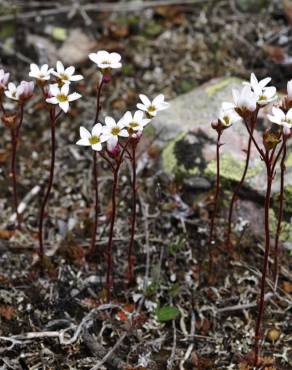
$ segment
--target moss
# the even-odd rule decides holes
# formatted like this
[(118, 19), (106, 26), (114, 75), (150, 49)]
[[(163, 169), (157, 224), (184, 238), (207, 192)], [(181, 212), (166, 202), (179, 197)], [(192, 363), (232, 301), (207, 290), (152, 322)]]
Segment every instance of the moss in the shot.
[(167, 145), (162, 154), (162, 157), (163, 167), (166, 173), (177, 175), (175, 176), (193, 175), (197, 174), (199, 172), (199, 168), (195, 166), (191, 167), (187, 166), (187, 167), (183, 164), (181, 164), (176, 156), (176, 147), (182, 140), (185, 137), (186, 133), (183, 133), (177, 136), (177, 137)]
[(205, 91), (209, 98), (213, 97), (217, 92), (223, 89), (230, 84), (235, 83), (235, 84), (239, 84), (241, 81), (240, 79), (236, 78), (226, 78), (213, 85), (209, 86), (205, 89)]
[(175, 173), (175, 171), (178, 165), (177, 160), (174, 154), (174, 150), (176, 143), (180, 140), (187, 134), (183, 133), (179, 135), (167, 145), (163, 151), (162, 156), (163, 167), (166, 172), (171, 174)]
[[(222, 177), (229, 180), (234, 181), (240, 181), (244, 168), (244, 164), (245, 165), (244, 161), (239, 162), (230, 155), (225, 153), (220, 157), (220, 172)], [(206, 176), (213, 178), (216, 174), (216, 160), (212, 160), (208, 165), (204, 172)], [(246, 177), (247, 180), (253, 177), (262, 171), (262, 165), (259, 165), (252, 168), (249, 168)]]

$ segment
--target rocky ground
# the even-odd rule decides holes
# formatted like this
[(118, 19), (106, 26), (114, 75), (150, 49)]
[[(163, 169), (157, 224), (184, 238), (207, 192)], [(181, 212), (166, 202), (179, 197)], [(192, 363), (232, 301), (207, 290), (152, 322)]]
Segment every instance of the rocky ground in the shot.
[[(84, 97), (58, 125), (56, 174), (46, 222), (46, 243), (47, 261), (45, 277), (39, 276), (37, 252), (37, 228), (39, 207), (48, 175), (50, 134), (46, 112), (36, 95), (27, 108), (24, 121), (19, 152), (19, 190), (21, 199), (27, 199), (22, 231), (14, 231), (9, 167), (11, 147), (9, 133), (1, 126), (0, 177), (0, 369), (186, 369), (252, 369), (251, 363), (259, 284), (263, 259), (262, 224), (262, 187), (257, 179), (263, 178), (257, 161), (238, 202), (233, 236), (234, 253), (228, 253), (224, 241), (227, 208), (233, 186), (238, 178), (238, 161), (242, 159), (244, 140), (238, 145), (229, 145), (237, 139), (235, 133), (226, 133), (224, 185), (220, 199), (220, 216), (217, 221), (216, 242), (213, 246), (214, 264), (211, 274), (208, 268), (208, 232), (214, 189), (214, 137), (210, 134), (209, 123), (221, 101), (229, 97), (232, 87), (248, 77), (252, 70), (260, 77), (270, 75), (280, 91), (291, 76), (291, 9), (290, 1), (229, 1), (206, 1), (191, 5), (159, 6), (120, 12), (88, 10), (86, 1), (75, 13), (71, 3), (61, 2), (64, 8), (49, 12), (59, 5), (55, 2), (15, 2), (13, 12), (10, 4), (4, 2), (0, 9), (0, 28), (1, 66), (11, 73), (13, 81), (26, 78), (30, 62), (54, 64), (57, 59), (76, 66), (86, 79), (77, 88)], [(119, 51), (123, 57), (124, 65), (105, 89), (102, 99), (102, 117), (107, 114), (120, 117), (126, 109), (133, 109), (141, 91), (150, 96), (163, 92), (172, 105), (145, 135), (138, 163), (139, 200), (137, 233), (135, 247), (135, 285), (128, 287), (125, 281), (131, 200), (129, 168), (125, 165), (122, 170), (119, 186), (119, 209), (114, 241), (114, 263), (115, 285), (112, 302), (107, 305), (104, 292), (105, 267), (104, 256), (109, 218), (111, 177), (106, 164), (100, 161), (101, 176), (100, 180), (101, 208), (96, 257), (86, 260), (92, 225), (92, 181), (90, 152), (75, 147), (79, 125), (90, 125), (94, 112), (94, 95), (97, 76), (96, 69), (87, 59), (88, 52), (103, 49)], [(291, 272), (288, 267), (291, 248), (289, 190), (287, 186), (287, 201), (281, 270), (276, 292), (269, 275), (262, 345), (261, 369), (291, 369)]]

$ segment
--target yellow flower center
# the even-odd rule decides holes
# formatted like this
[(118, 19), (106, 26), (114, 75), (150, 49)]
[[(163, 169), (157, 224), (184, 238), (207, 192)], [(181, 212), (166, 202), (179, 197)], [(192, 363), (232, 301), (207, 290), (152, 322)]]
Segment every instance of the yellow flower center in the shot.
[(59, 102), (64, 102), (68, 101), (68, 97), (64, 94), (61, 94), (57, 95), (57, 98)]
[(92, 145), (94, 145), (100, 143), (100, 138), (97, 136), (91, 136), (89, 139), (89, 143)]
[(134, 121), (133, 121), (129, 123), (129, 127), (131, 128), (135, 128), (138, 127), (138, 123)]
[(114, 129), (113, 127), (111, 131), (112, 135), (118, 135), (120, 132), (120, 128), (116, 127), (114, 127)]
[(228, 116), (224, 116), (223, 119), (224, 123), (227, 125), (229, 125), (230, 121), (230, 118)]
[(68, 75), (64, 74), (60, 74), (60, 77), (58, 77), (62, 80), (69, 80), (69, 79)]
[(152, 113), (156, 111), (156, 107), (152, 105), (148, 107), (148, 112)]

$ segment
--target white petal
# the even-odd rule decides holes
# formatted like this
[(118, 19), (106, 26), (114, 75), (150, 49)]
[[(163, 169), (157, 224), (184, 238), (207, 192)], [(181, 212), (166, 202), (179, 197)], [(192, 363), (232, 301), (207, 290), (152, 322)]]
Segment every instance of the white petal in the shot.
[(109, 61), (110, 57), (110, 53), (104, 50), (101, 50), (96, 53), (96, 54), (98, 58), (103, 59), (108, 59)]
[(47, 103), (54, 104), (59, 104), (59, 102), (57, 98), (55, 97), (50, 97), (52, 98), (47, 98), (46, 101)]
[(36, 64), (32, 63), (31, 65), (30, 63), (30, 71), (34, 74), (38, 74), (40, 72), (39, 68)]
[(164, 95), (162, 94), (160, 94), (156, 97), (155, 97), (152, 103), (152, 104), (156, 106), (157, 105), (161, 104), (164, 100)]
[(100, 135), (102, 131), (102, 125), (100, 123), (96, 123), (98, 124), (95, 124), (92, 130), (92, 136), (100, 136)]
[(112, 117), (108, 116), (105, 117), (105, 122), (106, 126), (110, 127), (111, 128), (115, 127), (116, 126), (116, 122), (115, 121)]
[(79, 130), (81, 139), (86, 139), (88, 140), (91, 136), (90, 132), (84, 127), (82, 125)]
[(75, 143), (78, 145), (85, 146), (89, 146), (91, 145), (88, 139), (80, 139)]
[(73, 81), (78, 81), (83, 79), (84, 77), (81, 75), (74, 75), (70, 77), (70, 80)]
[(135, 112), (134, 115), (134, 120), (138, 121), (139, 122), (143, 119), (144, 113), (140, 110), (139, 110)]
[[(61, 87), (61, 93), (67, 96), (69, 92), (69, 85), (65, 84)], [(73, 95), (72, 93), (71, 95)]]
[(109, 139), (110, 135), (102, 134), (100, 137), (100, 141), (101, 143), (105, 142)]
[(140, 94), (139, 97), (143, 104), (147, 106), (151, 105), (151, 102), (146, 95), (142, 94)]
[(91, 60), (95, 63), (98, 63), (99, 62), (99, 58), (98, 58), (96, 53), (90, 53), (88, 56), (90, 60)]
[(56, 95), (60, 94), (60, 90), (57, 84), (52, 84), (54, 85), (50, 85), (50, 93), (54, 96), (58, 96)]
[(121, 63), (113, 62), (115, 63), (111, 63), (110, 66), (112, 68), (121, 68), (122, 66), (122, 64)]
[(121, 58), (121, 55), (115, 52), (111, 52), (113, 53), (110, 53), (110, 59), (113, 63), (117, 63), (120, 62)]
[(137, 108), (143, 111), (147, 111), (147, 107), (144, 105), (140, 103), (139, 103), (135, 106), (137, 106)]
[(260, 87), (263, 88), (271, 81), (271, 77), (267, 77), (265, 78), (260, 81), (259, 82)]
[(112, 136), (108, 139), (107, 143), (107, 147), (109, 151), (113, 151), (116, 146), (117, 146), (118, 142), (118, 137), (116, 136)]
[(132, 121), (133, 118), (131, 112), (129, 111), (127, 111), (122, 118), (124, 120), (125, 124), (127, 124)]
[(59, 105), (60, 107), (65, 113), (68, 112), (69, 108), (69, 102), (67, 101), (63, 102), (59, 102)]
[(75, 92), (69, 95), (68, 96), (68, 101), (70, 102), (78, 99), (82, 96), (78, 93)]
[(269, 114), (267, 116), (270, 121), (277, 124), (281, 124), (281, 119), (278, 119), (280, 118)]
[(264, 88), (263, 93), (263, 95), (267, 97), (268, 99), (276, 95), (276, 88), (273, 86), (268, 87)]
[(124, 137), (128, 137), (129, 135), (128, 131), (126, 129), (122, 129), (119, 134), (119, 136)]
[(141, 124), (142, 127), (146, 126), (151, 120), (152, 119), (142, 119)]
[(97, 143), (99, 144), (94, 144), (92, 145), (92, 149), (96, 151), (101, 151), (102, 150), (102, 146), (101, 143)]
[(64, 72), (64, 74), (69, 75), (69, 76), (73, 75), (75, 71), (75, 67), (74, 66), (70, 66), (66, 68)]
[(277, 117), (277, 119), (278, 117), (280, 121), (285, 119), (286, 118), (285, 114), (280, 108), (274, 107), (273, 106), (272, 111), (273, 115)]
[(64, 72), (64, 66), (62, 62), (61, 61), (57, 61), (56, 66), (57, 71), (59, 74), (63, 74)]

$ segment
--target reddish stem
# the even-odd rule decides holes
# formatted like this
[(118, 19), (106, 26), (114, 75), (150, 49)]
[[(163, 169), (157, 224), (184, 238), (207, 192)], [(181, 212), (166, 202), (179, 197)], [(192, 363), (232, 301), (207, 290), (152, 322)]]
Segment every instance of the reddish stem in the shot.
[(17, 224), (17, 228), (21, 230), (21, 219), (20, 215), (18, 211), (18, 202), (17, 181), (16, 161), (17, 157), (17, 149), (19, 141), (19, 135), (23, 120), (23, 112), (24, 114), (23, 104), (21, 103), (19, 107), (20, 111), (19, 116), (19, 121), (16, 127), (15, 128), (11, 128), (11, 139), (12, 147), (11, 168), (12, 179), (13, 191), (13, 197), (14, 211), (16, 215)]
[(93, 180), (95, 192), (95, 212), (94, 225), (92, 233), (91, 243), (89, 251), (90, 256), (94, 253), (96, 241), (97, 228), (98, 224), (98, 220), (99, 202), (98, 183), (98, 177), (97, 158), (97, 152), (93, 150)]
[(132, 170), (132, 191), (133, 195), (132, 202), (132, 207), (131, 228), (131, 233), (130, 240), (128, 248), (128, 283), (131, 284), (133, 280), (133, 273), (134, 263), (132, 253), (135, 235), (136, 223), (136, 214), (137, 198), (136, 177), (136, 149), (137, 143), (135, 142), (133, 143), (132, 144), (132, 153), (130, 157), (131, 158)]
[(275, 240), (274, 253), (274, 264), (273, 275), (275, 286), (276, 284), (278, 273), (278, 267), (279, 263), (278, 259), (280, 258), (279, 253), (279, 239), (281, 231), (281, 225), (283, 217), (284, 194), (284, 180), (286, 167), (285, 166), (286, 152), (287, 154), (286, 138), (284, 138), (283, 141), (283, 152), (281, 161), (280, 166), (281, 173), (280, 174), (280, 190), (279, 203), (278, 220)]
[[(95, 211), (94, 224), (92, 233), (90, 249), (89, 250), (89, 254), (91, 255), (93, 254), (95, 250), (98, 221), (99, 204), (98, 183), (98, 171), (97, 156), (97, 152), (93, 150), (93, 180), (95, 195)], [(102, 78), (102, 80), (97, 91), (96, 112), (96, 114), (94, 124), (98, 124), (98, 119), (101, 107), (100, 102), (101, 92), (104, 81)]]
[(254, 348), (255, 356), (254, 361), (254, 365), (256, 368), (258, 364), (259, 348), (259, 344), (261, 336), (260, 334), (265, 305), (264, 296), (265, 298), (265, 292), (266, 278), (268, 267), (268, 262), (270, 250), (270, 240), (269, 217), (269, 213), (271, 194), (271, 190), (273, 178), (273, 173), (271, 170), (271, 161), (268, 160), (268, 153), (266, 153), (265, 160), (266, 165), (267, 177), (267, 184), (265, 200), (264, 207), (265, 239), (265, 245), (264, 260), (261, 280), (260, 289), (260, 294), (259, 309), (256, 323), (255, 334), (255, 350)]
[(107, 298), (108, 303), (110, 300), (111, 294), (111, 290), (113, 286), (113, 267), (112, 248), (112, 244), (114, 227), (116, 214), (116, 194), (118, 183), (118, 173), (119, 167), (117, 166), (114, 172), (114, 175), (112, 191), (112, 200), (111, 221), (110, 226), (108, 243), (107, 250), (107, 274), (106, 278)]
[(41, 270), (43, 274), (44, 264), (44, 254), (43, 231), (43, 226), (45, 214), (45, 211), (51, 190), (53, 182), (54, 177), (55, 157), (56, 144), (55, 133), (55, 129), (56, 121), (57, 117), (55, 113), (55, 108), (52, 108), (50, 112), (51, 135), (51, 161), (50, 166), (49, 181), (48, 185), (43, 201), (41, 205), (39, 220), (38, 238), (39, 240), (39, 254)]
[(113, 174), (114, 178), (113, 177), (112, 198), (112, 202), (111, 219), (110, 223), (109, 236), (107, 248), (107, 271), (106, 280), (107, 300), (109, 303), (111, 296), (111, 292), (113, 285), (113, 255), (112, 257), (113, 245), (112, 247), (114, 227), (116, 215), (116, 196), (118, 184), (118, 180), (119, 170), (122, 163), (125, 151), (126, 151), (129, 140), (128, 140), (122, 150), (118, 158), (116, 158), (116, 166), (113, 170)]
[(14, 211), (16, 215), (17, 225), (16, 227), (19, 229), (21, 228), (21, 224), (20, 215), (18, 211), (18, 202), (17, 185), (16, 164), (17, 141), (17, 140), (15, 128), (12, 128), (11, 131), (12, 154), (11, 161), (11, 171), (12, 179), (13, 193), (13, 197)]
[(209, 241), (209, 274), (212, 272), (213, 262), (212, 244), (214, 244), (214, 240), (213, 239), (214, 235), (214, 231), (215, 219), (217, 213), (218, 207), (218, 198), (220, 190), (220, 148), (221, 144), (220, 143), (220, 139), (222, 134), (222, 130), (218, 130), (217, 133), (216, 155), (216, 168), (217, 166), (216, 175), (216, 187), (214, 201), (214, 208), (213, 213), (211, 217), (210, 228), (209, 238), (208, 243)]
[[(234, 190), (230, 204), (229, 210), (228, 221), (228, 226), (226, 242), (227, 247), (230, 251), (232, 248), (232, 243), (230, 242), (231, 230), (232, 219), (234, 207), (236, 201), (240, 190), (245, 180), (245, 179), (249, 165), (252, 140), (251, 136), (249, 136), (248, 145), (246, 155), (245, 165), (243, 173), (241, 178), (239, 182), (236, 186)], [(252, 124), (251, 133), (253, 134), (255, 123)]]

